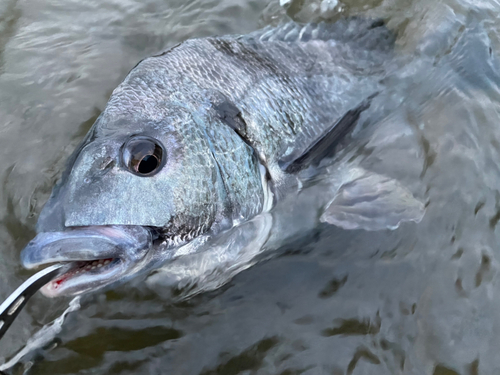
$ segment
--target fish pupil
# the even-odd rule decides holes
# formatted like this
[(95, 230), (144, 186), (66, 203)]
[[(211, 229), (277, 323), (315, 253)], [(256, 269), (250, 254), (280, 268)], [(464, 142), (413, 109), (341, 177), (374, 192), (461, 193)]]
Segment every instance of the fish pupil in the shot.
[(142, 174), (148, 174), (154, 171), (158, 166), (159, 162), (157, 158), (153, 155), (146, 155), (140, 162), (138, 166), (138, 172)]

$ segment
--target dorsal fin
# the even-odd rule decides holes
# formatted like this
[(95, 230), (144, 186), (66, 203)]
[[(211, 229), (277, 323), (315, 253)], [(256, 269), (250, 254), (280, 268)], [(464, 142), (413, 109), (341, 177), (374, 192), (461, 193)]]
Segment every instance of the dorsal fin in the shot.
[(314, 143), (302, 154), (298, 157), (290, 161), (279, 161), (279, 165), (281, 169), (288, 173), (295, 173), (312, 165), (317, 165), (323, 159), (333, 156), (337, 145), (349, 134), (356, 124), (362, 112), (370, 106), (372, 99), (379, 93), (374, 93), (354, 109), (350, 110), (330, 128), (330, 130)]
[(384, 24), (383, 20), (358, 17), (351, 17), (342, 19), (332, 23), (324, 22), (316, 23), (300, 24), (293, 22), (288, 22), (276, 27), (269, 26), (265, 28), (249, 34), (243, 38), (254, 38), (262, 42), (282, 41), (291, 43), (296, 42), (306, 43), (313, 40), (318, 40), (327, 41), (334, 40), (341, 43), (355, 43), (367, 49), (379, 49), (384, 45), (391, 45), (394, 40), (395, 35)]

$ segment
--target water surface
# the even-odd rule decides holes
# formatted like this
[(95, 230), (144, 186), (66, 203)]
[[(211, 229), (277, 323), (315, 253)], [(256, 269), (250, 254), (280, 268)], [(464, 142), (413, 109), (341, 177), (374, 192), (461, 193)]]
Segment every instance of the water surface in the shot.
[[(276, 255), (239, 274), (225, 287), (181, 301), (141, 280), (83, 298), (81, 310), (69, 314), (60, 332), (46, 345), (30, 353), (9, 371), (15, 374), (372, 374), (492, 374), (500, 372), (500, 281), (499, 277), (500, 209), (500, 72), (498, 62), (500, 55), (499, 4), (494, 1), (452, 0), (374, 0), (316, 1), (309, 0), (271, 1), (76, 0), (3, 0), (0, 4), (0, 291), (1, 300), (31, 274), (19, 264), (19, 252), (33, 236), (36, 219), (67, 158), (103, 109), (111, 92), (138, 61), (188, 38), (227, 33), (246, 33), (289, 17), (302, 22), (356, 15), (382, 18), (397, 35), (395, 55), (399, 66), (383, 81), (386, 88), (363, 119), (365, 129), (357, 134), (355, 149), (364, 168), (396, 178), (410, 188), (428, 207), (423, 222), (405, 224), (395, 231), (347, 231), (323, 225), (283, 243)], [(36, 295), (0, 344), (0, 357), (11, 358), (35, 332), (65, 311), (70, 299), (51, 300)]]

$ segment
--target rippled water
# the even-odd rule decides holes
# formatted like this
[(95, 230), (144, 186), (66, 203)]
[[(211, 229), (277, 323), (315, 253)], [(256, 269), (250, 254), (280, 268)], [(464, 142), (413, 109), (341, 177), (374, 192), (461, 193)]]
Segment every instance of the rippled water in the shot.
[[(61, 331), (48, 344), (31, 352), (9, 371), (15, 374), (101, 374), (459, 374), (468, 375), (500, 373), (500, 293), (499, 288), (500, 198), (500, 65), (500, 41), (499, 4), (493, 1), (437, 0), (314, 1), (310, 0), (278, 1), (74, 0), (1, 0), (0, 9), (0, 295), (2, 299), (31, 274), (19, 265), (19, 252), (33, 236), (36, 218), (67, 158), (103, 108), (112, 90), (139, 60), (190, 37), (232, 33), (246, 33), (289, 16), (301, 22), (358, 14), (382, 18), (397, 35), (396, 54), (399, 68), (385, 78), (385, 88), (363, 120), (370, 125), (357, 135), (356, 149), (365, 168), (399, 179), (427, 204), (427, 214), (420, 224), (409, 223), (394, 231), (347, 231), (323, 225), (285, 242), (275, 256), (239, 274), (226, 287), (180, 302), (139, 279), (109, 292), (84, 297), (79, 311), (68, 314)], [(11, 358), (39, 328), (60, 316), (68, 306), (69, 299), (50, 300), (36, 295), (0, 343), (0, 357)]]

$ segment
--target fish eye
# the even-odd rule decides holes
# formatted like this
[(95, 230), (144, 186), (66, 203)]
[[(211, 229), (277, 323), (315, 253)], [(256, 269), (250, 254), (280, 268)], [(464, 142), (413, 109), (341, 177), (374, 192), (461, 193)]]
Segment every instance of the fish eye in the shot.
[(122, 151), (122, 157), (123, 165), (132, 173), (139, 176), (151, 176), (157, 173), (164, 166), (166, 157), (163, 147), (159, 141), (153, 138), (145, 136), (134, 136), (127, 141), (123, 146)]

